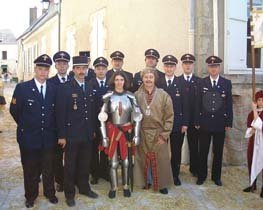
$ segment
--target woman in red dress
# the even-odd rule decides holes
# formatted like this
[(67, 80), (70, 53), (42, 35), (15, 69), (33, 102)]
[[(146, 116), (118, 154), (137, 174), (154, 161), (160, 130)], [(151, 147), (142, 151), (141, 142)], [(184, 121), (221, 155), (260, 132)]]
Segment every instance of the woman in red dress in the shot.
[[(260, 117), (263, 122), (263, 90), (261, 90), (257, 92), (255, 96), (255, 102), (252, 102), (252, 111), (248, 114), (247, 121), (247, 126), (248, 130), (247, 131), (246, 136), (250, 137), (249, 139), (247, 152), (247, 156), (249, 175), (251, 179), (251, 170), (253, 157), (254, 143), (255, 132), (255, 128), (253, 128), (251, 124), (255, 120), (259, 117)], [(255, 180), (252, 185), (248, 187), (243, 190), (245, 192), (254, 192), (255, 189), (256, 191), (256, 180)], [(263, 185), (259, 196), (263, 198)]]

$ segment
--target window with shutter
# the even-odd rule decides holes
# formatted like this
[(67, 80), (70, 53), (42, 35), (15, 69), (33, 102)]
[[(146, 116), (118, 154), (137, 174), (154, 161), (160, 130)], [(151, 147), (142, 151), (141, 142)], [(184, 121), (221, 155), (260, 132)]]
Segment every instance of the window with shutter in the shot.
[(7, 60), (7, 51), (2, 51), (2, 60)]
[[(249, 0), (232, 0), (225, 0), (225, 35), (225, 56), (224, 60), (226, 69), (226, 73), (238, 73), (236, 74), (248, 73), (250, 72), (251, 64), (251, 50), (250, 43), (251, 39), (250, 34), (250, 21)], [(261, 56), (261, 49), (256, 49), (256, 68), (262, 68), (262, 69), (256, 69), (263, 72), (263, 63)], [(263, 0), (254, 0), (254, 6), (262, 5)]]

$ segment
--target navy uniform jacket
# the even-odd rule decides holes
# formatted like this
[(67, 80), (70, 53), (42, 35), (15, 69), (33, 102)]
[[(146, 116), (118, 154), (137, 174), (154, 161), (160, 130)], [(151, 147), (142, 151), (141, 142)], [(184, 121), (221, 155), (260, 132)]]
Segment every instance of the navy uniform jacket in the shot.
[[(133, 74), (129, 72), (122, 70), (123, 74), (124, 72), (126, 76), (128, 81), (129, 89), (130, 90), (132, 90), (133, 80)], [(107, 80), (110, 80), (111, 76), (114, 74), (114, 70), (112, 69), (108, 71), (107, 70), (106, 76)]]
[[(96, 77), (96, 75), (93, 69), (89, 68), (87, 71), (87, 75), (85, 77), (85, 81), (87, 82), (92, 78)], [(70, 70), (69, 75), (70, 80), (74, 79), (74, 73), (75, 72), (71, 71)]]
[(188, 98), (183, 86), (182, 82), (176, 77), (174, 77), (174, 79), (170, 87), (168, 87), (166, 82), (165, 77), (159, 78), (159, 82), (160, 88), (164, 89), (171, 97), (173, 104), (174, 114), (174, 118), (173, 131), (171, 132), (180, 132), (182, 126), (188, 126), (189, 122), (189, 117)]
[[(142, 83), (141, 72), (136, 72), (138, 73), (135, 73), (133, 81), (133, 92), (136, 92), (138, 90)], [(156, 82), (156, 86), (159, 87), (160, 87), (159, 80), (164, 77), (165, 74), (162, 72), (158, 70), (155, 71), (157, 71), (158, 79)]]
[(225, 127), (232, 127), (233, 115), (232, 94), (231, 89), (232, 91), (232, 86), (231, 81), (224, 78), (220, 76), (216, 88), (212, 88), (210, 77), (208, 76), (200, 81), (199, 98), (197, 113), (196, 112), (197, 121), (200, 126), (200, 128), (211, 132), (223, 132), (225, 129)]
[(100, 123), (97, 117), (100, 111), (103, 104), (102, 96), (107, 93), (107, 92), (109, 89), (109, 87), (107, 83), (107, 77), (106, 80), (106, 84), (104, 84), (104, 87), (100, 87), (100, 85), (97, 80), (96, 78), (93, 78), (89, 81), (88, 86), (92, 91), (95, 98), (95, 102), (96, 106), (95, 108), (96, 112), (95, 116), (96, 118), (96, 124), (95, 126), (97, 130), (100, 126)]
[(190, 82), (187, 82), (184, 78), (184, 74), (177, 78), (179, 79), (181, 84), (183, 84), (184, 92), (187, 94), (188, 98), (189, 116), (189, 126), (195, 126), (196, 124), (195, 120), (195, 116), (197, 105), (196, 107), (196, 102), (198, 98), (198, 93), (200, 82), (200, 78), (194, 75), (192, 75)]
[[(58, 79), (57, 73), (56, 75), (48, 79), (48, 81), (49, 81), (55, 85), (63, 84), (62, 82), (61, 84), (59, 77)], [(67, 79), (67, 81), (70, 81), (70, 78), (68, 74)]]
[(35, 83), (34, 79), (18, 84), (15, 89), (12, 101), (10, 107), (10, 112), (17, 124), (17, 140), (21, 148), (30, 149), (51, 148), (57, 146), (56, 122), (55, 115), (56, 88), (53, 84), (48, 81), (46, 83), (46, 92), (44, 102), (43, 101)]
[(90, 89), (85, 81), (85, 93), (81, 88), (75, 79), (58, 86), (56, 101), (57, 105), (56, 108), (56, 112), (58, 132), (58, 138), (65, 138), (66, 140), (79, 141), (86, 141), (92, 138), (94, 130), (95, 111), (95, 103), (94, 96), (91, 89)]

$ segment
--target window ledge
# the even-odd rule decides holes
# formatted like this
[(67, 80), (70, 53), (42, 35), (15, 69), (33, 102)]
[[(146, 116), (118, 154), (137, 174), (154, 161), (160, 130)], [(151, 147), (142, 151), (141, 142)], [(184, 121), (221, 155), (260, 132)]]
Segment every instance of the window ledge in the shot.
[[(227, 75), (228, 74), (236, 74), (247, 75), (251, 75), (252, 73), (252, 68), (236, 69), (231, 68), (229, 69), (223, 73)], [(255, 68), (255, 71), (256, 75), (263, 75), (263, 68)]]

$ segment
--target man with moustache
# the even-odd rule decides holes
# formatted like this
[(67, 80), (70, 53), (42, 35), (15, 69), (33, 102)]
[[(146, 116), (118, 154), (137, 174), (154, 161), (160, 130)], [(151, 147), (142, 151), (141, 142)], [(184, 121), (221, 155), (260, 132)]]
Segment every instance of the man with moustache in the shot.
[(55, 111), (56, 88), (52, 83), (47, 80), (52, 60), (48, 55), (44, 54), (34, 60), (35, 67), (34, 68), (35, 75), (33, 79), (29, 81), (17, 84), (13, 96), (10, 107), (10, 112), (17, 124), (17, 141), (18, 141), (23, 169), (25, 196), (26, 200), (24, 205), (28, 208), (32, 208), (39, 193), (39, 173), (42, 173), (44, 197), (47, 197), (50, 203), (55, 204), (59, 201), (55, 195), (54, 180), (54, 162), (55, 150), (57, 142)]
[(122, 69), (123, 65), (124, 61), (123, 63), (124, 57), (125, 57), (123, 53), (119, 51), (115, 51), (110, 55), (112, 67), (114, 67), (111, 70), (107, 71), (107, 72), (106, 76), (109, 81), (111, 77), (116, 71), (123, 71), (125, 74), (127, 78), (128, 82), (129, 90), (133, 90), (132, 89), (133, 76), (132, 73), (125, 71)]
[(143, 82), (143, 84), (135, 94), (139, 106), (143, 115), (143, 119), (141, 123), (141, 144), (136, 148), (136, 152), (134, 168), (135, 185), (148, 189), (152, 186), (154, 191), (158, 191), (162, 194), (168, 194), (168, 189), (172, 183), (172, 172), (169, 154), (169, 148), (168, 143), (170, 134), (172, 130), (174, 117), (173, 106), (171, 98), (163, 89), (156, 87), (155, 82), (157, 74), (156, 70), (152, 68), (144, 68), (141, 75)]
[[(53, 55), (53, 60), (55, 63), (55, 67), (57, 71), (57, 74), (49, 79), (47, 80), (56, 85), (64, 84), (64, 83), (70, 80), (69, 75), (67, 75), (67, 71), (69, 67), (70, 56), (67, 52), (63, 51), (59, 51)], [(63, 160), (63, 150), (60, 145), (57, 145), (56, 151), (55, 166), (55, 176), (56, 188), (57, 192), (62, 192), (63, 190), (64, 173)]]
[[(158, 80), (158, 79), (163, 77), (164, 75), (165, 74), (157, 69), (156, 68), (157, 64), (160, 57), (160, 55), (158, 51), (154, 49), (149, 49), (145, 51), (145, 63), (146, 67), (149, 67), (155, 69), (157, 73), (157, 77), (155, 82), (156, 82), (157, 87), (159, 87)], [(134, 75), (133, 84), (133, 90), (134, 92), (138, 90), (142, 83), (141, 72), (141, 70)]]
[[(99, 179), (99, 178), (103, 178), (108, 181), (109, 179), (109, 171), (108, 160), (107, 156), (103, 150), (102, 152), (100, 145), (102, 140), (102, 136), (100, 130), (100, 122), (97, 118), (96, 121), (95, 132), (96, 134), (93, 140), (92, 158), (91, 165), (91, 173), (92, 177), (91, 184), (97, 184)], [(109, 88), (108, 83), (108, 79), (106, 75), (107, 72), (108, 62), (104, 57), (98, 57), (93, 63), (95, 70), (96, 77), (91, 79), (88, 84), (88, 85), (92, 90), (95, 95), (96, 105), (96, 115), (97, 117), (99, 113), (103, 104), (102, 96), (108, 92)]]
[[(88, 69), (85, 76), (85, 81), (88, 82), (90, 82), (88, 81), (92, 78), (95, 78), (95, 73), (93, 69), (91, 68), (89, 68), (90, 60), (91, 62), (90, 55), (90, 51), (79, 51), (79, 56), (83, 56), (87, 57), (87, 61)], [(72, 78), (74, 77), (74, 71), (70, 71), (69, 75), (71, 79)]]
[(58, 132), (58, 140), (59, 142), (65, 150), (64, 169), (64, 191), (67, 205), (70, 207), (75, 206), (75, 181), (80, 193), (91, 198), (98, 198), (97, 194), (91, 190), (89, 183), (89, 179), (90, 163), (92, 151), (92, 139), (94, 135), (94, 121), (96, 120), (95, 111), (95, 99), (91, 89), (89, 88), (85, 79), (86, 72), (88, 68), (88, 58), (84, 56), (75, 56), (73, 59), (73, 64), (74, 78), (69, 82), (62, 86), (58, 86), (58, 91), (56, 99), (57, 104), (56, 108), (56, 112)]
[(195, 110), (196, 106), (195, 104), (198, 98), (198, 89), (200, 81), (200, 78), (194, 75), (193, 73), (195, 58), (192, 54), (186, 53), (188, 54), (184, 54), (181, 58), (183, 73), (178, 79), (183, 85), (184, 90), (187, 95), (188, 99), (189, 111), (188, 116), (189, 114), (189, 123), (187, 131), (187, 138), (189, 147), (190, 155), (190, 167), (189, 169), (193, 176), (196, 177), (198, 176), (198, 170), (199, 164), (198, 166), (199, 157), (198, 150), (199, 132), (195, 127)]
[(188, 127), (189, 121), (189, 109), (188, 98), (184, 89), (182, 81), (175, 77), (176, 66), (178, 62), (177, 58), (172, 55), (166, 55), (162, 60), (164, 65), (163, 67), (165, 72), (165, 76), (159, 80), (160, 87), (164, 89), (170, 96), (172, 100), (173, 104), (174, 116), (174, 120), (173, 129), (170, 135), (171, 155), (171, 165), (172, 167), (174, 184), (177, 186), (181, 185), (181, 182), (179, 178), (180, 169), (181, 161), (181, 153), (184, 137)]
[(197, 106), (196, 112), (197, 110), (196, 116), (200, 116), (197, 119), (197, 126), (200, 130), (200, 139), (199, 143), (200, 153), (200, 165), (198, 175), (197, 185), (202, 185), (207, 177), (207, 161), (212, 136), (213, 138), (213, 158), (212, 171), (211, 178), (217, 186), (222, 186), (221, 177), (221, 173), (223, 152), (225, 136), (225, 132), (230, 130), (232, 126), (233, 117), (232, 92), (231, 93), (232, 87), (231, 81), (226, 79), (219, 75), (220, 69), (220, 64), (222, 63), (222, 59), (216, 56), (209, 56), (206, 60), (209, 76), (201, 80), (200, 85), (200, 89)]

